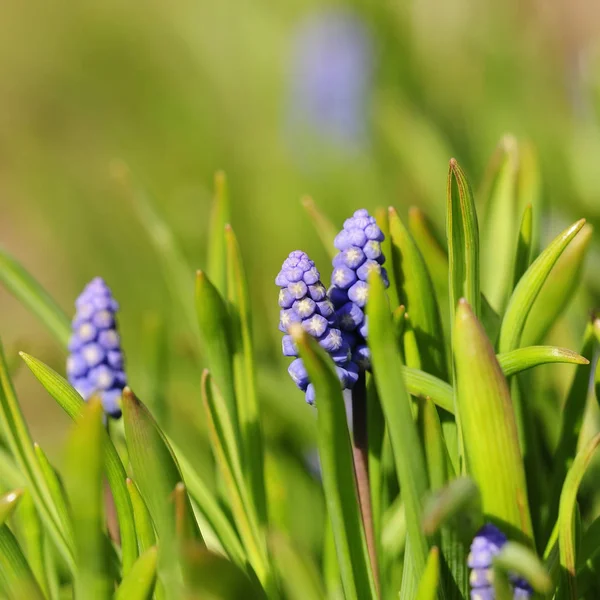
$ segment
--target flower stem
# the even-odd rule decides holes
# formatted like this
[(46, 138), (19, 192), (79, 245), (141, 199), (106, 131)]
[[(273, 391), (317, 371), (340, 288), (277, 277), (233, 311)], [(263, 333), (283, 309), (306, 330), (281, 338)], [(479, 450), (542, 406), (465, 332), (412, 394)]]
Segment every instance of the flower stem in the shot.
[(378, 595), (380, 595), (380, 587), (375, 535), (374, 531), (368, 467), (368, 441), (366, 383), (365, 373), (362, 373), (352, 391), (352, 415), (353, 437), (353, 454), (359, 501), (369, 556)]

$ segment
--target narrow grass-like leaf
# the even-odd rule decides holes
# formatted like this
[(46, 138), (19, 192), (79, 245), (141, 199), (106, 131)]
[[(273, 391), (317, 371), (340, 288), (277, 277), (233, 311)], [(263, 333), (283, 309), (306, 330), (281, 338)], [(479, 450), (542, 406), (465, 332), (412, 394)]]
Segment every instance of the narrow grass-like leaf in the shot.
[(249, 559), (262, 585), (267, 589), (274, 584), (269, 568), (266, 552), (266, 544), (260, 530), (254, 507), (250, 500), (240, 466), (237, 443), (235, 438), (232, 424), (225, 406), (225, 402), (216, 385), (211, 380), (209, 374), (205, 371), (202, 378), (201, 389), (213, 451), (226, 487), (233, 514), (243, 543), (248, 554)]
[(520, 280), (509, 301), (501, 326), (499, 342), (499, 352), (507, 352), (520, 347), (522, 335), (528, 316), (537, 297), (552, 269), (561, 255), (573, 239), (585, 224), (585, 219), (581, 219), (559, 234), (539, 256), (532, 264)]
[(269, 546), (278, 571), (280, 580), (288, 600), (321, 600), (327, 597), (324, 586), (317, 568), (313, 561), (309, 552), (295, 547), (289, 539), (281, 534), (273, 534), (269, 539)]
[(73, 554), (73, 539), (69, 535), (70, 531), (68, 523), (61, 523), (61, 515), (55, 505), (47, 483), (34, 451), (33, 444), (28, 428), (20, 408), (13, 385), (8, 373), (2, 345), (0, 340), (0, 427), (4, 438), (19, 468), (23, 472), (37, 509), (56, 545), (71, 570), (75, 572), (75, 564)]
[(207, 360), (210, 371), (226, 402), (229, 414), (235, 430), (235, 437), (239, 439), (237, 411), (235, 396), (231, 344), (231, 330), (229, 316), (225, 302), (215, 286), (201, 270), (196, 273), (196, 290), (195, 294), (196, 310), (203, 350)]
[(544, 594), (552, 591), (552, 581), (546, 569), (538, 557), (531, 549), (516, 542), (509, 541), (502, 548), (499, 553), (493, 559), (494, 566), (502, 569), (505, 573), (517, 575), (526, 580), (537, 593)]
[(549, 274), (538, 295), (532, 307), (524, 328), (522, 340), (524, 344), (536, 344), (543, 340), (557, 320), (565, 311), (579, 287), (583, 274), (585, 260), (591, 243), (593, 230), (592, 225), (585, 225), (564, 251)]
[(493, 598), (496, 600), (513, 600), (513, 589), (510, 583), (509, 576), (500, 566), (496, 565), (493, 559), (492, 579), (494, 594)]
[(214, 198), (208, 234), (208, 271), (215, 286), (224, 297), (226, 295), (227, 283), (226, 248), (225, 241), (223, 235), (225, 225), (231, 221), (231, 214), (227, 181), (226, 177), (224, 172), (220, 171), (215, 174), (214, 183)]
[(459, 299), (464, 297), (473, 308), (474, 313), (478, 318), (481, 313), (479, 266), (480, 262), (479, 253), (479, 231), (474, 200), (470, 186), (463, 171), (455, 159), (450, 159), (447, 188), (447, 235), (449, 254), (449, 263), (450, 283), (449, 287), (450, 303), (450, 314), (454, 315)]
[(264, 458), (263, 439), (255, 377), (256, 369), (252, 336), (249, 292), (240, 249), (232, 228), (228, 224), (225, 229), (225, 236), (227, 252), (228, 297), (232, 332), (233, 360), (233, 368), (235, 383), (236, 404), (244, 459), (245, 473), (260, 524), (265, 526), (267, 519), (267, 507), (264, 474)]
[[(443, 307), (448, 298), (449, 293), (448, 282), (448, 256), (447, 251), (443, 244), (434, 232), (433, 227), (424, 213), (417, 207), (410, 207), (408, 214), (408, 221), (409, 229), (421, 253), (429, 271), (440, 307)], [(442, 317), (448, 314), (445, 310), (441, 313)]]
[(192, 576), (188, 583), (186, 591), (190, 599), (215, 600), (235, 600), (245, 598), (250, 598), (258, 600), (263, 600), (266, 596), (249, 577), (233, 563), (222, 557), (209, 551), (205, 547), (193, 544), (187, 547), (185, 553), (185, 559), (189, 567), (189, 572)]
[(42, 287), (17, 261), (4, 250), (0, 248), (0, 280), (17, 299), (31, 310), (50, 331), (61, 345), (66, 347), (71, 333), (71, 324), (69, 318), (53, 299)]
[(416, 600), (435, 600), (438, 596), (438, 589), (440, 578), (440, 561), (439, 550), (437, 547), (433, 547), (430, 551), (426, 565), (426, 568), (420, 581), (416, 597)]
[(366, 408), (368, 451), (368, 475), (370, 490), (370, 498), (376, 556), (380, 556), (381, 524), (383, 503), (382, 495), (383, 489), (382, 464), (382, 457), (385, 435), (385, 420), (376, 387), (372, 377), (367, 380), (367, 404)]
[(430, 398), (426, 397), (419, 402), (418, 409), (418, 421), (420, 433), (423, 444), (428, 474), (430, 489), (434, 491), (442, 487), (447, 481), (448, 477), (449, 459), (444, 440), (439, 417), (434, 405)]
[(130, 199), (137, 213), (140, 222), (146, 231), (159, 259), (163, 272), (174, 302), (178, 303), (192, 331), (196, 332), (197, 322), (193, 305), (190, 301), (193, 288), (192, 278), (193, 273), (170, 227), (156, 209), (147, 193), (131, 181), (131, 174), (126, 164), (120, 163), (114, 165), (113, 176), (120, 183)]
[(30, 493), (25, 489), (18, 511), (18, 526), (17, 535), (25, 556), (39, 585), (46, 596), (49, 592), (44, 551), (44, 530)]
[(100, 600), (111, 597), (111, 582), (108, 573), (108, 540), (104, 532), (102, 471), (103, 409), (99, 398), (94, 397), (88, 403), (81, 418), (75, 426), (70, 436), (65, 457), (65, 483), (72, 514), (76, 543), (77, 569), (75, 580), (75, 596), (83, 598), (92, 598)]
[(302, 204), (308, 215), (326, 251), (332, 260), (338, 251), (333, 247), (333, 242), (338, 232), (335, 226), (328, 217), (324, 215), (322, 211), (317, 206), (311, 197), (306, 196), (301, 199)]
[(315, 387), (318, 410), (318, 440), (323, 482), (329, 517), (331, 521), (345, 597), (349, 600), (377, 598), (374, 579), (370, 564), (365, 535), (358, 503), (356, 482), (353, 467), (351, 446), (340, 385), (331, 360), (312, 337), (300, 327), (290, 327), (290, 332), (300, 352), (311, 381)]
[[(126, 473), (120, 458), (112, 442), (107, 434), (103, 434), (104, 464), (108, 481), (114, 498), (120, 529), (123, 574), (126, 574), (137, 558), (137, 544), (132, 507), (125, 483)], [(50, 395), (68, 415), (72, 420), (79, 421), (86, 405), (80, 395), (70, 386), (66, 380), (41, 361), (25, 353), (20, 354), (30, 370)]]
[(597, 434), (575, 458), (565, 480), (560, 499), (558, 535), (560, 554), (560, 562), (562, 570), (562, 578), (561, 587), (566, 597), (570, 600), (577, 600), (576, 571), (577, 559), (575, 545), (574, 519), (579, 487), (588, 466), (597, 448), (600, 444), (600, 434)]
[(508, 135), (501, 140), (498, 152), (494, 158), (494, 168), (487, 174), (490, 179), (486, 196), (480, 199), (483, 205), (483, 217), (481, 225), (481, 268), (482, 288), (487, 298), (496, 311), (501, 312), (512, 287), (514, 257), (512, 244), (517, 238), (517, 191), (516, 187), (518, 166), (518, 146), (515, 138)]
[(453, 480), (433, 495), (426, 503), (422, 523), (423, 529), (428, 536), (434, 535), (444, 525), (448, 524), (458, 531), (463, 542), (470, 541), (483, 523), (482, 500), (478, 486), (471, 478), (465, 476)]
[[(567, 473), (577, 452), (577, 446), (583, 421), (591, 374), (591, 362), (596, 344), (595, 335), (595, 323), (589, 323), (584, 333), (581, 354), (588, 361), (580, 364), (577, 368), (561, 413), (560, 429), (553, 461), (553, 470), (550, 488), (549, 512), (550, 524), (554, 522), (558, 514), (559, 500)], [(600, 321), (597, 326), (600, 332)]]
[(190, 495), (196, 503), (205, 519), (216, 535), (220, 543), (232, 561), (242, 568), (247, 568), (248, 562), (245, 551), (236, 532), (212, 493), (172, 439), (167, 438), (171, 447), (175, 453)]
[(414, 329), (421, 362), (425, 370), (443, 379), (447, 378), (444, 341), (439, 310), (432, 282), (423, 258), (415, 242), (393, 207), (389, 207), (389, 215), (390, 235), (392, 243), (392, 265), (399, 291), (399, 297), (410, 317), (411, 324)]
[(3, 525), (11, 515), (21, 500), (23, 495), (23, 490), (17, 489), (6, 493), (0, 496), (0, 525)]
[(499, 334), (501, 323), (501, 318), (491, 305), (483, 293), (481, 296), (481, 322), (491, 343), (495, 346)]
[[(175, 596), (181, 582), (175, 542), (176, 529), (174, 508), (171, 496), (173, 489), (182, 478), (175, 458), (164, 436), (146, 408), (127, 386), (123, 391), (123, 412), (128, 451), (136, 481), (145, 500), (156, 530), (160, 545), (159, 575), (167, 593)], [(189, 520), (190, 537), (201, 541), (201, 536), (195, 520), (192, 515)], [(192, 508), (188, 498), (185, 507), (192, 514)]]
[(497, 355), (497, 359), (504, 373), (507, 378), (515, 374), (543, 364), (556, 363), (561, 363), (583, 365), (589, 365), (589, 360), (573, 351), (563, 348), (552, 346), (530, 346), (521, 348)]
[(450, 413), (454, 413), (454, 407), (453, 390), (451, 386), (440, 379), (421, 370), (408, 367), (402, 366), (401, 371), (407, 391), (412, 395), (417, 397), (430, 398), (436, 405)]
[(411, 545), (417, 581), (422, 577), (429, 550), (427, 541), (421, 529), (422, 505), (428, 486), (425, 461), (422, 453), (416, 425), (413, 419), (410, 401), (401, 372), (402, 366), (395, 339), (390, 310), (383, 283), (377, 275), (373, 274), (369, 281), (369, 302), (367, 308), (369, 323), (369, 343), (371, 350), (374, 376), (385, 416), (395, 461), (399, 481), (405, 503), (409, 537)]
[(531, 205), (532, 209), (531, 256), (531, 261), (539, 250), (540, 242), (541, 217), (543, 207), (542, 184), (539, 163), (535, 146), (528, 140), (521, 140), (519, 144), (519, 168), (517, 184), (518, 206), (522, 212), (527, 205)]
[(24, 555), (14, 535), (5, 523), (0, 528), (0, 587), (8, 596), (7, 600), (45, 600), (44, 594), (40, 588)]
[(484, 514), (491, 518), (507, 524), (524, 534), (524, 539), (530, 544), (532, 540), (532, 526), (528, 503), (524, 469), (517, 434), (515, 419), (507, 383), (489, 342), (480, 324), (466, 301), (461, 299), (455, 320), (454, 339), (455, 359), (457, 378), (457, 406), (460, 413), (467, 459), (467, 469), (481, 490)]
[(399, 291), (395, 271), (393, 264), (392, 241), (390, 233), (390, 227), (389, 210), (384, 207), (380, 207), (375, 211), (375, 216), (377, 224), (380, 228), (384, 236), (384, 240), (381, 243), (381, 250), (383, 255), (386, 259), (386, 269), (389, 281), (388, 294), (390, 298), (391, 304), (394, 309), (401, 304)]
[(139, 553), (141, 554), (156, 544), (156, 538), (151, 517), (147, 507), (136, 485), (131, 479), (127, 478), (126, 483), (130, 497), (132, 506), (135, 524), (135, 528), (137, 536)]
[(139, 557), (128, 574), (121, 583), (114, 596), (114, 600), (151, 600), (156, 582), (158, 552), (156, 546), (152, 546), (139, 556)]
[(169, 381), (169, 342), (167, 328), (163, 315), (158, 312), (149, 312), (144, 315), (141, 346), (143, 350), (144, 377), (143, 384), (143, 397), (147, 399), (148, 404), (159, 424), (163, 425), (168, 417), (167, 392)]
[(531, 263), (533, 250), (532, 245), (533, 224), (532, 205), (528, 204), (525, 208), (521, 220), (518, 233), (517, 245), (513, 265), (512, 285), (510, 291), (514, 289), (518, 282), (529, 267)]

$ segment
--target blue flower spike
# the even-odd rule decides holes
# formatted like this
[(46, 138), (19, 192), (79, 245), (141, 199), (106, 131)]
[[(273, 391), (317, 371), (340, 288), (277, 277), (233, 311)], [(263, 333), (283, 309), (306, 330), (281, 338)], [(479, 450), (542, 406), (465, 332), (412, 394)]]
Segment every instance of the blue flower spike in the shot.
[(116, 316), (118, 305), (112, 295), (111, 291), (102, 278), (97, 277), (88, 284), (76, 301), (76, 313), (72, 322), (72, 333), (68, 347), (70, 354), (67, 360), (67, 375), (70, 383), (86, 401), (96, 394), (100, 397), (106, 414), (114, 418), (119, 418), (121, 414), (120, 402), (122, 391), (127, 382), (124, 370), (124, 358), (117, 329)]
[[(471, 570), (470, 576), (471, 600), (495, 600), (495, 594), (492, 578), (493, 574), (492, 565), (493, 559), (507, 542), (506, 536), (496, 527), (490, 523), (486, 523), (479, 531), (473, 540), (468, 558), (468, 566)], [(532, 588), (524, 579), (511, 575), (510, 579), (515, 600), (527, 600), (531, 598), (533, 593)]]
[(384, 266), (385, 259), (381, 247), (384, 236), (375, 219), (364, 209), (359, 209), (345, 222), (342, 230), (335, 238), (334, 245), (339, 252), (333, 260), (333, 269), (329, 296), (335, 308), (337, 320), (341, 330), (352, 335), (352, 344), (353, 362), (363, 370), (370, 369), (370, 353), (366, 344), (367, 332), (367, 324), (365, 309), (368, 298), (368, 277), (372, 271), (379, 273), (386, 287), (390, 284)]
[(340, 329), (337, 322), (334, 306), (327, 294), (314, 263), (304, 251), (292, 251), (284, 262), (275, 282), (280, 288), (279, 296), (280, 316), (279, 328), (284, 334), (282, 341), (282, 351), (284, 356), (297, 358), (289, 366), (288, 371), (295, 384), (306, 393), (306, 402), (313, 406), (315, 402), (315, 390), (310, 382), (305, 367), (292, 338), (288, 333), (289, 326), (294, 323), (300, 324), (306, 332), (317, 339), (319, 343), (332, 357), (336, 365), (336, 370), (343, 389), (352, 388), (358, 377), (358, 368), (351, 360), (351, 351), (348, 338)]

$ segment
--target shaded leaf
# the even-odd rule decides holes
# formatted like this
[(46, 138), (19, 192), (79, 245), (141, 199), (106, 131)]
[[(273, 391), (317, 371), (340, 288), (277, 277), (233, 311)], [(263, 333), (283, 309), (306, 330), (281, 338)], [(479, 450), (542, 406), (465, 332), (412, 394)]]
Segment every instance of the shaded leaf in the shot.
[(550, 593), (553, 588), (551, 579), (548, 573), (538, 557), (531, 549), (518, 543), (512, 541), (508, 541), (494, 558), (493, 561), (494, 567), (500, 568), (507, 574), (513, 574), (523, 578), (530, 584), (535, 591), (541, 594)]
[(114, 600), (151, 600), (156, 582), (157, 563), (158, 553), (156, 546), (151, 546), (141, 554), (121, 583), (114, 596)]
[(337, 251), (333, 245), (334, 240), (337, 234), (337, 229), (330, 219), (323, 214), (310, 196), (306, 196), (301, 199), (302, 204), (308, 215), (319, 237), (324, 248), (332, 260), (335, 256)]
[(208, 271), (215, 286), (224, 297), (226, 295), (227, 285), (226, 245), (223, 233), (225, 225), (231, 221), (231, 214), (227, 180), (224, 171), (219, 171), (215, 174), (214, 181), (214, 197), (208, 233)]
[(416, 597), (417, 600), (435, 600), (438, 596), (438, 590), (440, 575), (440, 563), (439, 550), (437, 547), (433, 547), (430, 551), (427, 562), (426, 568), (420, 581)]

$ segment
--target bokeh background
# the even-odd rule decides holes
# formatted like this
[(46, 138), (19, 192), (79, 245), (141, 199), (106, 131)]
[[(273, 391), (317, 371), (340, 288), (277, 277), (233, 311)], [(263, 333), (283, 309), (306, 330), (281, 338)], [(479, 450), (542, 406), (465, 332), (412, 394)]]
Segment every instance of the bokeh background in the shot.
[[(277, 518), (309, 545), (319, 546), (322, 508), (318, 486), (302, 462), (312, 443), (314, 416), (286, 374), (280, 350), (274, 277), (288, 251), (301, 247), (315, 259), (327, 284), (330, 271), (326, 255), (299, 201), (307, 192), (338, 225), (357, 208), (395, 205), (403, 215), (411, 204), (423, 208), (443, 235), (447, 164), (452, 155), (465, 167), (475, 189), (499, 140), (507, 133), (532, 142), (538, 153), (543, 185), (543, 240), (580, 216), (600, 226), (600, 4), (593, 0), (527, 0), (340, 2), (241, 0), (103, 1), (32, 3), (4, 0), (0, 22), (0, 244), (22, 262), (70, 315), (77, 295), (92, 276), (104, 276), (121, 304), (120, 323), (133, 388), (150, 389), (148, 346), (152, 323), (163, 322), (168, 330), (168, 368), (163, 369), (166, 426), (188, 441), (210, 476), (209, 452), (202, 436), (198, 360), (177, 290), (170, 289), (131, 199), (113, 176), (115, 161), (124, 161), (173, 231), (190, 266), (190, 303), (193, 291), (193, 269), (204, 267), (214, 172), (221, 168), (228, 174), (234, 226), (240, 240), (251, 285), (261, 393), (269, 442), (269, 477)], [(10, 357), (22, 348), (63, 372), (65, 353), (31, 314), (0, 287), (0, 333)], [(15, 378), (35, 438), (59, 461), (67, 419), (23, 368)], [(600, 252), (597, 234), (586, 267), (585, 286), (554, 334), (562, 345), (577, 348), (587, 311), (600, 303)]]

